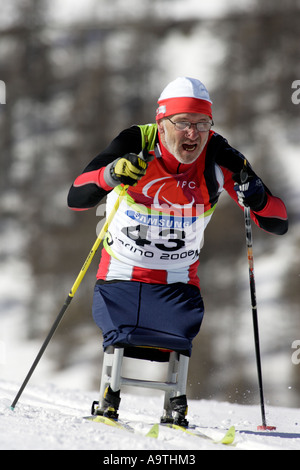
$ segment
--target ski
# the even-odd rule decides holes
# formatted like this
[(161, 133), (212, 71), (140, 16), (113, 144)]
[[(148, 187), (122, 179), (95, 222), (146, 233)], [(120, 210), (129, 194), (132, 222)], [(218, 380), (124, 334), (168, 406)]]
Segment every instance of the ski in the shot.
[(175, 424), (169, 423), (164, 424), (158, 423), (153, 424), (148, 432), (145, 434), (135, 430), (134, 427), (127, 422), (114, 420), (114, 419), (99, 415), (93, 416), (87, 416), (83, 418), (96, 423), (101, 423), (110, 426), (127, 431), (132, 433), (136, 433), (141, 434), (145, 437), (153, 438), (158, 439), (160, 430), (164, 428), (169, 428), (186, 433), (188, 435), (208, 440), (213, 443), (218, 444), (229, 445), (233, 445), (235, 438), (235, 430), (234, 426), (230, 427), (223, 437), (219, 440), (215, 440), (210, 436), (193, 428), (193, 429), (183, 427)]
[(162, 425), (173, 429), (178, 430), (187, 434), (193, 436), (209, 440), (214, 443), (216, 444), (231, 445), (234, 443), (235, 437), (235, 428), (234, 426), (230, 427), (223, 437), (219, 440), (215, 440), (210, 436), (204, 433), (194, 429), (192, 430), (188, 428), (174, 424), (171, 424), (167, 423), (169, 424), (164, 424)]
[(92, 416), (87, 416), (83, 418), (87, 420), (98, 423), (101, 423), (109, 426), (128, 431), (134, 433), (135, 431), (133, 427), (132, 427), (127, 423), (107, 417), (100, 415), (90, 415)]
[(151, 428), (146, 435), (146, 437), (157, 438), (159, 437), (159, 425), (160, 424), (156, 423), (154, 424), (153, 424)]
[(132, 426), (127, 422), (122, 421), (118, 420), (115, 420), (111, 418), (100, 415), (95, 415), (97, 416), (91, 415), (93, 416), (87, 416), (83, 418), (96, 423), (100, 423), (113, 427), (133, 433), (140, 434), (146, 437), (157, 438), (158, 438), (159, 429), (157, 424), (152, 425), (152, 426), (149, 431), (145, 434), (140, 431), (138, 431)]

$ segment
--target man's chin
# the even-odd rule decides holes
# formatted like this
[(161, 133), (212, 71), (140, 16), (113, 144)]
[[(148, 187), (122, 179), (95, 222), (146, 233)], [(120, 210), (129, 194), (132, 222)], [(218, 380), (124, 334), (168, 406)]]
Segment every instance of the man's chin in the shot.
[(190, 164), (194, 162), (198, 159), (202, 152), (206, 144), (207, 140), (206, 138), (206, 141), (201, 144), (203, 145), (197, 145), (196, 149), (192, 151), (185, 150), (184, 148), (181, 148), (181, 150), (176, 157), (179, 162), (185, 164)]
[(199, 153), (194, 151), (195, 152), (189, 152), (183, 151), (177, 157), (177, 159), (180, 163), (185, 164), (190, 164), (194, 162), (198, 159), (199, 155)]

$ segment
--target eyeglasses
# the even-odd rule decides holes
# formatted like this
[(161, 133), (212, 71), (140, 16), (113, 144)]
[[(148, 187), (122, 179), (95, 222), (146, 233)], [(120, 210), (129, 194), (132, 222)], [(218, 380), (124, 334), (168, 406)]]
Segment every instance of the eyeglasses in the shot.
[(209, 131), (214, 124), (214, 122), (208, 121), (201, 121), (196, 123), (192, 123), (187, 121), (183, 121), (173, 122), (170, 118), (166, 118), (175, 126), (175, 129), (179, 131), (184, 131), (188, 130), (193, 126), (195, 126), (198, 131), (201, 132), (205, 132)]

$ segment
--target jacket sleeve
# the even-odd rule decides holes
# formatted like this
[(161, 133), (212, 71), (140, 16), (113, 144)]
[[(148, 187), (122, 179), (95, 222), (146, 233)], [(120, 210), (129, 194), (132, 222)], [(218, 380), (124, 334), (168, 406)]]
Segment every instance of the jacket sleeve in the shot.
[[(288, 217), (286, 208), (284, 202), (278, 197), (274, 196), (263, 182), (267, 197), (267, 202), (263, 209), (258, 212), (251, 211), (251, 217), (257, 226), (270, 233), (278, 235), (282, 235), (286, 233), (288, 229)], [(236, 173), (240, 172), (244, 165), (245, 157), (238, 151), (229, 145), (226, 139), (222, 138), (223, 140), (215, 162), (219, 164), (223, 172), (224, 178), (224, 188), (235, 202), (242, 208), (238, 202), (236, 191), (234, 189), (234, 181), (232, 177)], [(256, 175), (248, 161), (247, 162), (247, 169), (249, 174)]]
[[(269, 190), (265, 187), (267, 194), (267, 201), (265, 207), (261, 211), (257, 212), (251, 211), (251, 217), (255, 224), (264, 230), (270, 233), (278, 235), (282, 235), (286, 233), (288, 229), (288, 218), (286, 209), (285, 205), (281, 199), (272, 195)], [(228, 179), (228, 175), (225, 182), (224, 187), (235, 202), (242, 208), (238, 202), (236, 191), (234, 189), (234, 183), (232, 179), (232, 173)]]
[(112, 188), (106, 184), (103, 177), (103, 173), (106, 166), (117, 158), (121, 157), (129, 152), (138, 153), (141, 151), (141, 133), (138, 126), (133, 126), (121, 132), (111, 143), (107, 148), (96, 156), (86, 167), (80, 175), (76, 178), (69, 191), (67, 200), (69, 208), (73, 210), (86, 210), (97, 205), (101, 200)]

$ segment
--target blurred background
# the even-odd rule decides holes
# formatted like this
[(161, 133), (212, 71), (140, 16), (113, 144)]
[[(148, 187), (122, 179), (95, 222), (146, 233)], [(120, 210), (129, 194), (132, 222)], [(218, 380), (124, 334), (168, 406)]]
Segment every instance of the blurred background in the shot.
[[(300, 339), (300, 216), (299, 154), (300, 134), (300, 104), (292, 100), (294, 80), (300, 80), (300, 0), (215, 0), (211, 1), (187, 0), (84, 0), (11, 0), (0, 7), (0, 78), (2, 85), (2, 100), (0, 106), (0, 215), (0, 379), (14, 383), (22, 382), (61, 307), (96, 237), (96, 227), (104, 213), (96, 208), (86, 212), (71, 212), (66, 203), (69, 187), (88, 162), (112, 140), (119, 131), (131, 125), (154, 122), (157, 99), (167, 82), (184, 75), (199, 78), (208, 87), (213, 103), (215, 130), (225, 136), (231, 144), (245, 154), (268, 187), (286, 202), (290, 220), (289, 233), (282, 237), (276, 237), (253, 227), (255, 272), (263, 372), (266, 403), (279, 406), (300, 407), (300, 365), (292, 361), (293, 342)], [(243, 213), (224, 192), (207, 232), (200, 258), (200, 281), (207, 312), (201, 331), (194, 343), (188, 379), (188, 398), (211, 399), (250, 404), (258, 403), (257, 381)], [(98, 390), (101, 370), (102, 341), (91, 315), (93, 288), (100, 254), (99, 250), (72, 303), (31, 380), (39, 384), (50, 383), (85, 390)]]

